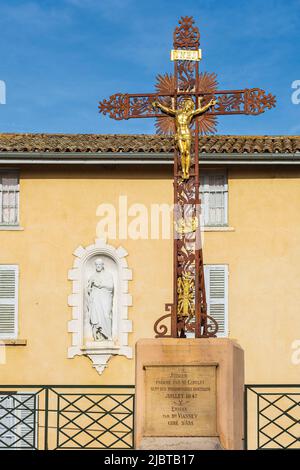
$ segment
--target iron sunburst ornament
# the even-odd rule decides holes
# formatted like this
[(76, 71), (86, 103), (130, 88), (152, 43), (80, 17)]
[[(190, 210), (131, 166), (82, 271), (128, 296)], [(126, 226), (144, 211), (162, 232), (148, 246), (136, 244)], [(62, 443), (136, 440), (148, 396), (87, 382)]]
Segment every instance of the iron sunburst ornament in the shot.
[[(199, 74), (199, 88), (204, 94), (209, 93), (209, 95), (204, 95), (201, 105), (205, 105), (217, 91), (218, 85), (217, 77), (215, 73), (204, 72)], [(217, 133), (217, 116), (207, 113), (206, 113), (198, 117), (200, 134), (205, 135)], [(167, 95), (172, 94), (175, 87), (175, 80), (174, 75), (166, 73), (166, 74), (157, 76), (156, 91), (160, 94), (165, 94)], [(173, 135), (176, 131), (173, 117), (163, 116), (156, 117), (155, 125), (157, 134), (164, 135)], [(173, 107), (173, 101), (171, 97), (163, 97), (159, 99), (163, 105), (170, 107)]]

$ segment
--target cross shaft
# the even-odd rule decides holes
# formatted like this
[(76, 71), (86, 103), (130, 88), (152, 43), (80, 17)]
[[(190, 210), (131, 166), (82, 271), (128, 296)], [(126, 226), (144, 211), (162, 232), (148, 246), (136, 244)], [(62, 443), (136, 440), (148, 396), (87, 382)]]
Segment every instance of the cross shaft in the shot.
[[(207, 80), (208, 75), (199, 75), (199, 60), (202, 55), (199, 51), (200, 35), (192, 17), (182, 17), (174, 32), (174, 48), (172, 55), (174, 62), (174, 76), (158, 76), (157, 91), (153, 93), (137, 94), (115, 94), (99, 103), (99, 112), (116, 120), (136, 118), (157, 118), (159, 132), (166, 130), (175, 132), (176, 141), (178, 144), (178, 132), (169, 121), (169, 127), (164, 125), (164, 120), (171, 119), (163, 116), (161, 111), (153, 107), (153, 102), (158, 102), (162, 104), (161, 108), (167, 107), (178, 110), (189, 97), (197, 107), (207, 105), (210, 100), (215, 100), (215, 104), (205, 111), (204, 115), (194, 119), (193, 139), (188, 179), (183, 175), (182, 152), (177, 145), (174, 154), (174, 255), (173, 302), (165, 305), (167, 313), (157, 320), (154, 326), (156, 337), (186, 337), (187, 332), (197, 337), (215, 337), (218, 330), (217, 322), (208, 315), (205, 290), (203, 256), (200, 229), (199, 157), (199, 133), (207, 133), (212, 129), (217, 115), (257, 115), (275, 106), (276, 97), (258, 88), (235, 90), (217, 90), (213, 78)], [(171, 317), (171, 328), (162, 323)]]

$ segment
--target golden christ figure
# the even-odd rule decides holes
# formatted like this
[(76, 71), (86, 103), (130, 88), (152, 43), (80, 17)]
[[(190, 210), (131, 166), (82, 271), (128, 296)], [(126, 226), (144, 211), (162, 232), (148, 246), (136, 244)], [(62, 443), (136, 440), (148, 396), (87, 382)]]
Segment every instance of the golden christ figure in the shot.
[(168, 108), (157, 101), (153, 101), (152, 105), (154, 108), (158, 108), (164, 113), (175, 118), (176, 131), (175, 136), (175, 142), (179, 150), (181, 156), (182, 176), (183, 180), (189, 179), (189, 172), (191, 160), (191, 155), (190, 151), (191, 147), (191, 133), (190, 126), (193, 118), (206, 112), (208, 109), (216, 104), (216, 100), (212, 99), (208, 104), (195, 110), (194, 102), (190, 97), (182, 101), (181, 106), (177, 109)]

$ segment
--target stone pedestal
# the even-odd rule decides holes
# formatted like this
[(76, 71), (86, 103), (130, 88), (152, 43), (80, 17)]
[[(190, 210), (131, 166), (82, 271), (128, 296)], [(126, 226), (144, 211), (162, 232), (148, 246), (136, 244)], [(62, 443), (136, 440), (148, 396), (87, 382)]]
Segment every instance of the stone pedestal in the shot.
[(217, 449), (243, 449), (243, 408), (244, 362), (243, 351), (236, 342), (228, 339), (185, 339), (162, 338), (139, 340), (136, 345), (136, 395), (135, 426), (135, 448), (140, 449)]

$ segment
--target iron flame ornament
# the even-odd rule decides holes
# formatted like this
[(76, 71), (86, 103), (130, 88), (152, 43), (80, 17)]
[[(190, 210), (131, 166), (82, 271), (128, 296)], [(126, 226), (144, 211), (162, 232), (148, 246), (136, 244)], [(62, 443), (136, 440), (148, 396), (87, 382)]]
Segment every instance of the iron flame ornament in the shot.
[[(166, 313), (155, 322), (154, 329), (156, 337), (184, 337), (192, 335), (198, 338), (216, 337), (218, 329), (217, 322), (208, 314), (205, 289), (203, 256), (200, 227), (199, 160), (199, 136), (216, 133), (218, 115), (258, 115), (276, 106), (276, 97), (259, 88), (232, 90), (218, 90), (217, 76), (213, 73), (199, 72), (199, 62), (201, 58), (200, 41), (200, 34), (193, 18), (185, 16), (181, 18), (174, 32), (171, 58), (174, 62), (174, 74), (158, 75), (154, 93), (135, 94), (115, 94), (99, 103), (99, 112), (116, 120), (136, 118), (156, 118), (156, 130), (158, 134), (175, 135), (174, 168), (174, 230), (175, 234), (174, 249), (173, 303), (168, 303), (165, 307)], [(190, 119), (186, 119), (187, 127), (182, 128), (178, 115), (184, 111), (195, 113)], [(169, 328), (167, 320), (171, 320)]]

